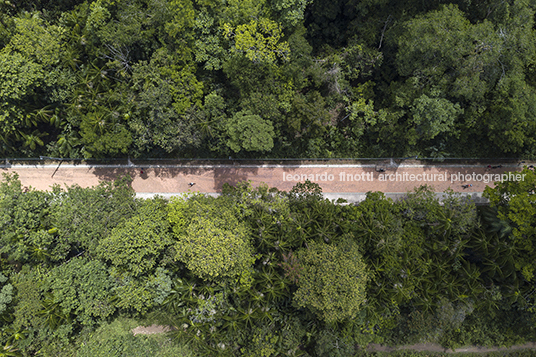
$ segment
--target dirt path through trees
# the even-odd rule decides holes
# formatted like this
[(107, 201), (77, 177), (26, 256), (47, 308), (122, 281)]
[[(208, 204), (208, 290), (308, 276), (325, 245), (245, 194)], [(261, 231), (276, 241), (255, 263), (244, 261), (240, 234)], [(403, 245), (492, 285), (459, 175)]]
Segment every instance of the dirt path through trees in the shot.
[[(510, 351), (527, 349), (536, 350), (536, 343), (532, 342), (508, 347), (491, 347), (469, 346), (452, 349), (445, 348), (438, 344), (430, 343), (424, 343), (394, 347), (376, 344), (371, 344), (367, 346), (367, 351), (372, 352), (393, 352), (397, 350), (412, 350), (420, 352), (451, 353), (481, 353), (503, 351)], [(139, 326), (131, 331), (134, 335), (141, 334), (143, 335), (165, 333), (171, 331), (170, 326), (154, 325), (148, 326)]]
[(367, 347), (367, 351), (372, 352), (392, 352), (398, 350), (412, 350), (420, 352), (450, 353), (480, 353), (504, 351), (508, 352), (515, 350), (532, 349), (530, 350), (536, 349), (536, 343), (531, 342), (520, 345), (516, 345), (509, 347), (491, 347), (469, 346), (452, 349), (445, 348), (438, 344), (428, 343), (415, 344), (411, 345), (406, 345), (398, 347), (392, 347), (375, 344), (371, 344)]
[[(78, 184), (83, 187), (93, 186), (104, 180), (112, 180), (127, 174), (133, 178), (132, 187), (137, 193), (146, 193), (175, 194), (191, 191), (210, 193), (219, 193), (225, 183), (234, 184), (244, 181), (251, 180), (254, 186), (264, 183), (282, 190), (288, 191), (298, 182), (302, 182), (306, 179), (318, 183), (326, 194), (361, 194), (371, 191), (381, 191), (387, 193), (405, 193), (423, 184), (431, 185), (435, 192), (443, 192), (449, 188), (456, 192), (464, 192), (470, 194), (481, 193), (487, 185), (493, 186), (493, 182), (507, 177), (504, 173), (510, 171), (520, 171), (523, 167), (515, 164), (503, 165), (499, 168), (489, 168), (485, 165), (442, 165), (428, 166), (417, 164), (409, 164), (396, 166), (360, 165), (232, 165), (190, 165), (186, 166), (174, 165), (131, 166), (123, 165), (88, 165), (49, 164), (45, 165), (0, 165), (1, 172), (18, 174), (23, 185), (30, 186), (40, 190), (49, 190), (53, 184), (66, 185)], [(523, 179), (519, 175), (513, 179)]]

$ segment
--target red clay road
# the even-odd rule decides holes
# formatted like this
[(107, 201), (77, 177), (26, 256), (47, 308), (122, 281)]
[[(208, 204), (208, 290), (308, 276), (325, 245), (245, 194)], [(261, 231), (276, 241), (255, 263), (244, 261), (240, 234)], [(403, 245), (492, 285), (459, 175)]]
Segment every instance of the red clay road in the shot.
[[(308, 179), (319, 184), (325, 193), (339, 193), (343, 194), (364, 193), (371, 191), (381, 191), (387, 193), (406, 193), (423, 184), (428, 184), (438, 193), (450, 188), (456, 192), (481, 193), (487, 185), (494, 186), (493, 182), (507, 177), (502, 175), (507, 172), (521, 171), (522, 166), (514, 164), (505, 165), (501, 168), (490, 169), (485, 165), (437, 165), (433, 166), (414, 164), (395, 166), (384, 166), (385, 172), (378, 172), (378, 167), (374, 165), (359, 165), (355, 164), (343, 165), (232, 165), (156, 165), (143, 167), (123, 165), (73, 165), (52, 163), (45, 165), (24, 165), (0, 166), (0, 172), (18, 174), (23, 185), (42, 190), (49, 190), (53, 184), (66, 185), (76, 184), (83, 187), (93, 186), (104, 180), (111, 180), (127, 174), (133, 178), (132, 187), (137, 193), (149, 193), (172, 194), (191, 191), (210, 193), (220, 192), (224, 183), (235, 184), (249, 179), (254, 186), (264, 183), (282, 190), (288, 191), (297, 183)], [(510, 179), (522, 179), (521, 175), (517, 176), (510, 175)], [(196, 183), (191, 189), (188, 183)], [(464, 189), (461, 185), (473, 185)]]

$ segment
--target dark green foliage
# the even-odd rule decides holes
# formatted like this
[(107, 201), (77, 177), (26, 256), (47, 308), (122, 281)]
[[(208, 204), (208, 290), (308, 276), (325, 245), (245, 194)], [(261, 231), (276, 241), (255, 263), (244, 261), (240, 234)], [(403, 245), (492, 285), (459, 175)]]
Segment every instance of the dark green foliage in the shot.
[(536, 176), (533, 170), (526, 168), (519, 174), (523, 175), (523, 180), (517, 181), (507, 181), (498, 183), (495, 188), (487, 187), (484, 194), (490, 199), (490, 205), (498, 212), (495, 219), (502, 228), (497, 227), (497, 223), (492, 229), (499, 232), (516, 252), (518, 260), (515, 264), (516, 268), (519, 269), (527, 280), (533, 280), (535, 267), (532, 255), (536, 246), (535, 242), (534, 199), (533, 193), (536, 186)]
[(104, 261), (108, 261), (122, 272), (127, 272), (135, 276), (138, 276), (155, 270), (160, 261), (163, 260), (163, 256), (173, 243), (165, 209), (165, 203), (157, 199), (150, 201), (145, 201), (138, 209), (138, 214), (123, 222), (114, 228), (111, 232), (98, 242), (99, 245), (97, 249), (98, 257)]
[(131, 330), (140, 325), (136, 320), (118, 319), (109, 324), (104, 324), (98, 328), (95, 332), (88, 336), (84, 336), (80, 348), (75, 355), (78, 357), (120, 357), (125, 356), (142, 357), (151, 355), (157, 357), (190, 357), (195, 355), (185, 346), (175, 345), (163, 336), (147, 336), (141, 335), (133, 336)]
[(50, 205), (53, 196), (49, 193), (22, 187), (17, 175), (8, 176), (4, 174), (4, 180), (0, 185), (0, 199), (1, 219), (0, 223), (3, 233), (0, 241), (2, 242), (0, 250), (8, 261), (19, 264), (24, 263), (40, 264), (45, 262), (63, 260), (69, 251), (69, 245), (55, 239), (54, 227), (50, 213)]
[[(372, 342), (394, 345), (430, 342), (454, 349), (467, 345), (508, 346), (534, 340), (534, 309), (536, 298), (532, 273), (533, 266), (531, 193), (534, 189), (534, 173), (526, 169), (524, 182), (504, 182), (486, 191), (492, 205), (478, 210), (471, 201), (447, 191), (440, 200), (427, 185), (394, 202), (378, 192), (369, 192), (365, 201), (355, 205), (341, 204), (323, 198), (321, 187), (308, 181), (296, 185), (290, 192), (240, 182), (236, 187), (226, 185), (218, 198), (197, 194), (167, 201), (161, 198), (135, 200), (127, 178), (86, 189), (75, 186), (45, 192), (23, 188), (17, 177), (6, 175), (0, 186), (1, 229), (0, 344), (33, 356), (38, 352), (46, 356), (89, 355), (171, 355), (191, 352), (201, 356), (350, 356), (363, 354), (363, 347)], [(171, 327), (168, 337), (133, 336), (128, 331), (139, 323), (124, 316)]]
[(78, 186), (72, 186), (62, 190), (58, 186), (55, 190), (56, 199), (52, 203), (52, 213), (51, 220), (57, 229), (58, 240), (70, 244), (72, 254), (86, 254), (90, 256), (97, 254), (97, 248), (99, 241), (111, 233), (114, 228), (131, 217), (136, 213), (136, 205), (133, 192), (129, 186), (130, 179), (125, 177), (112, 183), (104, 182), (94, 188), (82, 188)]
[[(59, 266), (52, 269), (47, 277), (47, 286), (51, 294), (47, 301), (45, 299), (43, 314), (63, 315), (67, 317), (75, 315), (78, 322), (84, 325), (90, 325), (106, 318), (114, 313), (115, 307), (111, 304), (112, 292), (114, 283), (107, 270), (104, 264), (97, 260), (89, 261), (84, 258), (74, 258), (69, 261)], [(61, 321), (50, 323), (51, 327), (56, 328), (60, 325), (69, 321), (70, 319), (66, 317), (66, 321)], [(55, 308), (57, 303), (58, 309)]]
[(347, 240), (339, 243), (330, 245), (323, 243), (308, 242), (308, 248), (298, 251), (298, 264), (300, 268), (297, 281), (298, 288), (294, 295), (294, 300), (298, 306), (309, 308), (322, 320), (329, 324), (355, 318), (357, 317), (366, 299), (365, 290), (369, 274), (360, 254), (358, 245), (351, 241)]
[[(530, 1), (477, 1), (315, 0), (271, 0), (236, 2), (219, 2), (198, 0), (64, 1), (1, 1), (0, 11), (0, 154), (14, 156), (39, 156), (100, 158), (133, 155), (145, 157), (209, 156), (226, 157), (231, 153), (244, 157), (374, 157), (419, 155), (432, 157), (463, 156), (533, 156), (536, 151), (534, 116), (536, 112), (534, 24), (535, 5)], [(221, 99), (214, 108), (214, 95)]]

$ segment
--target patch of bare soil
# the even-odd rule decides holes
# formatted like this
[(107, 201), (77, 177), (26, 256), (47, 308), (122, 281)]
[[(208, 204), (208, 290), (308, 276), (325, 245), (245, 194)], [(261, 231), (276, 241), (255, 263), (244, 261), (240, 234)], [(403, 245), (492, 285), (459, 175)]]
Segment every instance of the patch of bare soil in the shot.
[(373, 352), (392, 352), (398, 350), (412, 350), (420, 352), (454, 353), (478, 353), (519, 350), (526, 349), (536, 349), (536, 343), (531, 342), (520, 345), (516, 345), (509, 347), (492, 347), (470, 346), (462, 347), (454, 349), (447, 349), (438, 344), (429, 343), (425, 343), (396, 347), (392, 347), (376, 344), (369, 344), (366, 351)]
[(146, 326), (139, 326), (130, 331), (135, 335), (140, 334), (145, 335), (154, 334), (165, 333), (171, 331), (171, 328), (168, 326), (157, 325), (153, 324), (154, 325)]

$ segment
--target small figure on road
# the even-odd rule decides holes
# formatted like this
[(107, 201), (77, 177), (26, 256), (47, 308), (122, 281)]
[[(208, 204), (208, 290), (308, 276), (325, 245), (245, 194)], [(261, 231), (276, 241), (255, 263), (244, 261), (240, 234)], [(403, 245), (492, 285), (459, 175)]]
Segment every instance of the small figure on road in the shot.
[(463, 190), (464, 189), (468, 189), (466, 188), (472, 187), (472, 184), (464, 184), (466, 185), (462, 185)]
[(144, 168), (141, 168), (140, 173), (142, 176), (144, 173)]
[(195, 185), (195, 183), (193, 182), (191, 182), (187, 184), (191, 187)]
[(497, 166), (488, 165), (487, 168), (486, 172), (487, 171), (494, 169), (502, 168), (502, 165), (495, 165)]

